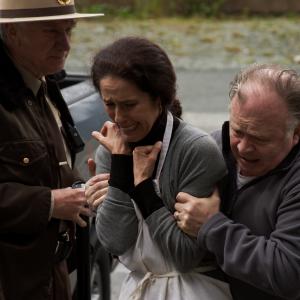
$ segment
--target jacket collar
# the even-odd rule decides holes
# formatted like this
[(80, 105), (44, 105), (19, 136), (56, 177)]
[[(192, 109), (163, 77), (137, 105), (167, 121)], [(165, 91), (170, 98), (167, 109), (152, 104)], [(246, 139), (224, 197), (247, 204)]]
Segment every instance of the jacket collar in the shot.
[[(22, 76), (24, 76), (23, 71), (18, 70), (18, 69), (13, 62), (7, 53), (5, 46), (2, 40), (0, 38), (0, 70), (2, 70), (0, 73), (0, 104), (12, 111), (23, 104), (26, 96), (30, 97), (34, 97), (34, 92), (28, 87), (25, 82)], [(48, 84), (56, 86), (56, 81), (62, 80), (66, 75), (64, 69), (62, 71), (52, 75), (46, 76), (45, 79)], [(25, 75), (24, 79), (25, 78), (29, 79)], [(40, 83), (40, 79), (35, 79), (38, 80)], [(32, 77), (30, 80), (32, 81)]]
[(45, 77), (44, 77), (41, 79), (36, 78), (34, 75), (27, 70), (21, 66), (16, 65), (16, 67), (21, 75), (25, 84), (33, 93), (36, 96), (41, 86), (43, 80), (45, 83)]

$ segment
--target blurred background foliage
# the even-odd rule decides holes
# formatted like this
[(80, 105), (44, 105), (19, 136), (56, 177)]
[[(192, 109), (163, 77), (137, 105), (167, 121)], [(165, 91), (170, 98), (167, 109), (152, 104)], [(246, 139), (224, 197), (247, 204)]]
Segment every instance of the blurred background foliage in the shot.
[(80, 11), (89, 12), (104, 12), (107, 16), (114, 17), (146, 18), (149, 17), (189, 17), (193, 16), (210, 17), (223, 17), (229, 14), (237, 14), (240, 16), (247, 16), (255, 14), (274, 15), (290, 14), (294, 15), (300, 12), (300, 0), (106, 0), (102, 1), (98, 0), (78, 0), (77, 5)]
[(193, 70), (235, 68), (255, 62), (272, 63), (279, 63), (285, 65), (300, 65), (300, 32), (299, 28), (300, 20), (300, 0), (76, 0), (77, 10), (83, 12), (103, 12), (105, 17), (80, 20), (80, 26), (76, 26), (73, 36), (73, 46), (67, 63), (69, 70), (84, 70), (88, 73), (92, 58), (99, 48), (120, 37), (136, 35), (145, 37), (161, 45), (168, 53), (176, 68), (184, 70)]
[(129, 0), (125, 1), (123, 0), (107, 1), (87, 0), (81, 0), (78, 6), (82, 11), (93, 12), (101, 11), (110, 16), (127, 17), (135, 17), (139, 18), (150, 17), (175, 16), (193, 16), (197, 15), (206, 16), (218, 16), (222, 14), (222, 7), (225, 0), (171, 0)]

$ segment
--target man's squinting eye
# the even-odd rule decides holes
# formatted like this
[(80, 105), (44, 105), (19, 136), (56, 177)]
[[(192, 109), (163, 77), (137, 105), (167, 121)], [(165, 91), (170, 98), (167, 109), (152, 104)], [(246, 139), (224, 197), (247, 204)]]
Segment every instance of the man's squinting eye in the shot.
[(269, 143), (269, 139), (268, 139), (264, 137), (253, 137), (253, 140), (258, 143), (262, 144), (266, 144)]
[(106, 102), (104, 101), (105, 106), (110, 107), (112, 107), (116, 105), (112, 102), (108, 101)]
[(130, 108), (130, 107), (134, 107), (136, 105), (135, 101), (134, 103), (125, 103), (124, 106)]
[(242, 136), (243, 135), (242, 131), (236, 128), (231, 127), (232, 131), (233, 132), (235, 136)]

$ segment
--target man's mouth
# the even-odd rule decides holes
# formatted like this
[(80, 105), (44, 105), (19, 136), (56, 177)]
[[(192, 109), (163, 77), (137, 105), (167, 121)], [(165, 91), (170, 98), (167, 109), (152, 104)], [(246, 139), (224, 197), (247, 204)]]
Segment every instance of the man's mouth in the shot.
[(242, 162), (250, 164), (255, 164), (255, 163), (259, 162), (259, 159), (248, 158), (240, 156), (239, 157), (239, 158)]

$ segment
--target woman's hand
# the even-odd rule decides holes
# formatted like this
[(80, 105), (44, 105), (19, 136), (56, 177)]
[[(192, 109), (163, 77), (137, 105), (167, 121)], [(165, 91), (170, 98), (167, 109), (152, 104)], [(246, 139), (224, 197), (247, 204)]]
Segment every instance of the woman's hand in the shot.
[(162, 145), (161, 141), (157, 142), (153, 145), (149, 146), (144, 146), (136, 147), (133, 152), (133, 162), (134, 180), (134, 184), (135, 186), (142, 182), (143, 181), (151, 177), (153, 173), (158, 155), (161, 150), (162, 146)]
[(131, 152), (129, 147), (127, 143), (124, 139), (119, 128), (116, 123), (110, 122), (111, 121), (106, 121), (103, 126), (101, 130), (99, 132), (95, 131), (92, 132), (92, 136), (97, 140), (107, 149), (113, 154), (130, 154)]
[(101, 174), (96, 175), (88, 180), (85, 185), (85, 194), (86, 200), (89, 206), (94, 210), (103, 202), (106, 197), (108, 189), (108, 187), (109, 173)]

